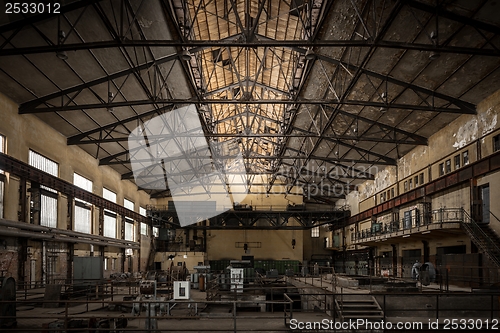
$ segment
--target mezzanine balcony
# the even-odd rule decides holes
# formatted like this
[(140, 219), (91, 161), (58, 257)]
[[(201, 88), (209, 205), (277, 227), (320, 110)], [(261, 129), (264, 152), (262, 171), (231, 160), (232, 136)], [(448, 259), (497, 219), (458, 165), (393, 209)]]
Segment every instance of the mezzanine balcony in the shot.
[(468, 216), (462, 208), (443, 208), (434, 210), (429, 213), (422, 213), (413, 216), (409, 215), (399, 220), (386, 223), (372, 223), (371, 228), (366, 228), (358, 231), (352, 230), (351, 235), (351, 245), (373, 245), (378, 242), (396, 238), (406, 238), (412, 236), (424, 236), (433, 232), (433, 234), (444, 232), (451, 233), (449, 232), (463, 233), (461, 229), (461, 224), (468, 221)]

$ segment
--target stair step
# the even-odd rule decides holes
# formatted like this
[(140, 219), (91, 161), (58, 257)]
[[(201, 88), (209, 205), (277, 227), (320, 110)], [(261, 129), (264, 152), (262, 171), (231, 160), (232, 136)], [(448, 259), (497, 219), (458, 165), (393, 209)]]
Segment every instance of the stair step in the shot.
[(355, 305), (357, 304), (346, 304), (341, 307), (346, 308), (357, 308), (361, 307), (365, 308), (369, 308), (374, 307), (372, 308), (377, 308), (379, 307), (375, 304)]
[(342, 314), (345, 315), (355, 314), (359, 313), (363, 313), (373, 315), (382, 315), (382, 311), (372, 311), (354, 310), (351, 310), (347, 311), (342, 311)]
[[(366, 319), (383, 319), (383, 316), (364, 316), (361, 318)], [(358, 319), (362, 317), (357, 316), (343, 316), (344, 321), (346, 319)]]
[(344, 299), (337, 302), (341, 303), (339, 304), (346, 303), (368, 303), (372, 304), (375, 302), (372, 300), (354, 300)]

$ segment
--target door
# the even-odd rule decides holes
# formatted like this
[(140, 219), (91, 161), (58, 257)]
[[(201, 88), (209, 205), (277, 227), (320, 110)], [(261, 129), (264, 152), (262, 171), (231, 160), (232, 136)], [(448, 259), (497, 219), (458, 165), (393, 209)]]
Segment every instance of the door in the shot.
[(482, 208), (482, 223), (486, 224), (490, 222), (490, 194), (489, 185), (487, 185), (481, 187)]
[(36, 286), (36, 261), (35, 259), (31, 259), (30, 262), (30, 286), (31, 288), (35, 288)]

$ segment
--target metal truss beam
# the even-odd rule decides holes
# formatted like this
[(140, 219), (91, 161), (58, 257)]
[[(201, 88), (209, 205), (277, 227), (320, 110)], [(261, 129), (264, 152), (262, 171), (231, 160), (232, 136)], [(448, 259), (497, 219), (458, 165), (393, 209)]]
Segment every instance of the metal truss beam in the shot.
[(369, 70), (363, 67), (361, 67), (332, 58), (327, 56), (321, 55), (317, 55), (317, 58), (341, 67), (349, 69), (349, 70), (362, 73), (368, 76), (374, 77), (383, 81), (386, 81), (396, 85), (422, 93), (437, 98), (442, 99), (451, 103), (458, 107), (462, 111), (459, 113), (470, 114), (476, 114), (476, 107), (474, 104), (466, 102), (454, 97), (450, 96), (410, 83), (402, 81), (392, 77), (375, 72)]
[(170, 109), (173, 105), (166, 105), (150, 111), (134, 116), (125, 119), (106, 125), (99, 127), (93, 130), (87, 131), (83, 133), (72, 136), (67, 139), (67, 144), (72, 145), (81, 144), (83, 139), (93, 134), (95, 134), (108, 129), (111, 129), (129, 122), (140, 120), (154, 115), (160, 112)]
[[(292, 133), (286, 134), (272, 133), (254, 133), (250, 134), (234, 133), (210, 133), (201, 135), (193, 134), (179, 134), (175, 137), (196, 137), (219, 138), (254, 138), (258, 139), (267, 138), (292, 138), (296, 137), (301, 138), (319, 138), (328, 140), (332, 142), (347, 140), (365, 141), (383, 143), (421, 145), (426, 145), (426, 139), (412, 140), (413, 141), (382, 138), (372, 138), (364, 136), (340, 135), (326, 135), (322, 136), (317, 134), (311, 133), (305, 130), (297, 128), (293, 129), (304, 133)], [(74, 137), (71, 141), (68, 138), (68, 145), (100, 144), (105, 143), (109, 143), (124, 142), (128, 141), (128, 136), (124, 137), (112, 137), (82, 140), (87, 136), (79, 135), (79, 139)], [(152, 135), (147, 137), (149, 140), (168, 139), (170, 136), (160, 135)], [(343, 144), (340, 141), (339, 144)]]
[(91, 81), (47, 95), (25, 103), (22, 103), (19, 107), (19, 114), (29, 113), (39, 105), (53, 99), (83, 90), (121, 77), (136, 73), (140, 71), (149, 69), (150, 67), (178, 59), (179, 55), (175, 54), (173, 55), (166, 56), (144, 63), (144, 64), (129, 68)]
[[(59, 52), (64, 51), (72, 51), (124, 47), (122, 48), (139, 47), (180, 47), (193, 48), (192, 53), (198, 48), (223, 47), (268, 47), (305, 48), (320, 47), (324, 48), (335, 47), (354, 47), (369, 48), (373, 47), (399, 49), (408, 49), (413, 50), (445, 53), (464, 54), (496, 57), (500, 56), (500, 52), (494, 49), (474, 48), (450, 46), (439, 46), (432, 44), (410, 43), (387, 41), (380, 41), (376, 42), (369, 40), (325, 40), (312, 42), (304, 40), (266, 40), (247, 41), (241, 40), (230, 41), (228, 40), (208, 40), (204, 41), (198, 40), (183, 41), (175, 40), (129, 40), (93, 42), (57, 45), (53, 46), (43, 46), (5, 49), (0, 50), (0, 57), (5, 56), (21, 55)], [(483, 22), (472, 20), (476, 23), (481, 23)]]
[(340, 114), (366, 122), (384, 129), (390, 130), (392, 132), (407, 136), (416, 141), (412, 144), (428, 145), (428, 139), (424, 137), (417, 134), (405, 131), (398, 128), (381, 123), (377, 121), (354, 114), (339, 109), (336, 111)]
[[(329, 224), (341, 224), (346, 222), (350, 215), (350, 211), (346, 210), (314, 211), (296, 211), (292, 210), (276, 211), (263, 211), (255, 210), (247, 211), (229, 210), (209, 219), (207, 225), (195, 224), (185, 227), (185, 229), (204, 229), (215, 230), (219, 229), (226, 230), (241, 230), (245, 229), (254, 230), (303, 230), (322, 225)], [(168, 226), (176, 228), (181, 228), (178, 219), (177, 214), (175, 210), (148, 210), (146, 215), (150, 216), (155, 226)], [(295, 206), (289, 209), (297, 209)], [(266, 223), (266, 225), (261, 224)]]
[(420, 10), (452, 20), (467, 25), (496, 34), (500, 34), (500, 27), (484, 22), (480, 21), (464, 16), (448, 11), (442, 8), (442, 6), (431, 6), (425, 3), (413, 0), (406, 0), (405, 3), (410, 6), (416, 9)]
[[(427, 140), (424, 136), (415, 141), (415, 139), (411, 140), (403, 139), (401, 140), (389, 138), (373, 137), (368, 137), (365, 135), (356, 136), (350, 135), (324, 135), (322, 136), (317, 134), (300, 128), (294, 127), (293, 130), (303, 133), (300, 135), (295, 134), (279, 135), (276, 136), (289, 137), (304, 137), (319, 138), (330, 139), (330, 141), (334, 142), (334, 140), (350, 140), (383, 143), (401, 144), (418, 145), (427, 145)], [(398, 130), (399, 129), (374, 121), (369, 122), (379, 124), (385, 128), (390, 128), (394, 130)], [(264, 137), (267, 135), (260, 135)], [(410, 133), (407, 135), (410, 136), (409, 134), (414, 134)]]
[(103, 109), (137, 106), (143, 105), (158, 104), (183, 105), (196, 103), (198, 104), (243, 105), (267, 105), (271, 104), (278, 105), (322, 105), (326, 106), (339, 105), (360, 106), (380, 108), (395, 109), (414, 111), (444, 112), (449, 113), (464, 113), (473, 114), (473, 111), (456, 108), (449, 108), (437, 107), (430, 105), (415, 105), (395, 103), (388, 103), (357, 100), (348, 100), (341, 102), (337, 100), (321, 99), (302, 99), (292, 100), (270, 99), (251, 100), (235, 99), (204, 99), (193, 98), (189, 99), (154, 99), (138, 100), (104, 103), (58, 106), (31, 108), (19, 107), (19, 114), (36, 113), (61, 112), (80, 110)]

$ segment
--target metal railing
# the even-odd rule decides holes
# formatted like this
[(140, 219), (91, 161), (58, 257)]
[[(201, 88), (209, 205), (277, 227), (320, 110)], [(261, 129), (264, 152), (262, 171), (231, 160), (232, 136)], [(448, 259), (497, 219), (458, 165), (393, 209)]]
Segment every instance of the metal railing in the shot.
[(401, 232), (405, 233), (420, 232), (427, 229), (431, 226), (440, 225), (440, 228), (457, 223), (463, 223), (465, 219), (466, 213), (463, 208), (442, 208), (429, 212), (425, 212), (406, 218), (402, 218), (396, 221), (392, 221), (385, 223), (375, 223), (369, 228), (360, 230), (351, 234), (351, 242), (357, 242), (368, 238), (385, 235), (389, 237), (393, 234)]
[[(208, 331), (238, 331), (238, 323), (245, 320), (258, 320), (254, 327), (262, 327), (257, 323), (271, 320), (282, 321), (281, 330), (288, 331), (287, 325), (293, 317), (293, 300), (288, 296), (283, 300), (268, 301), (258, 300), (247, 301), (239, 300), (221, 300), (217, 301), (193, 300), (141, 300), (113, 301), (109, 299), (103, 300), (69, 300), (49, 301), (41, 300), (37, 302), (37, 306), (57, 303), (58, 310), (51, 309), (50, 315), (41, 311), (17, 311), (16, 316), (0, 315), (0, 324), (4, 324), (2, 330), (8, 327), (8, 332), (81, 332), (83, 328), (97, 328), (97, 332), (118, 332), (117, 328), (120, 332), (154, 332), (163, 331), (169, 326), (168, 321), (174, 319), (198, 319), (213, 320), (217, 323), (226, 319), (226, 324), (233, 322), (231, 326), (212, 328)], [(260, 313), (256, 315), (238, 313), (240, 308), (246, 305), (257, 305), (279, 305), (283, 307), (283, 315), (268, 313)], [(15, 306), (19, 308), (33, 308), (33, 301), (18, 300), (15, 304), (5, 301), (0, 301), (0, 308)], [(219, 313), (212, 315), (201, 311), (210, 305), (225, 306), (231, 311), (227, 314)], [(183, 326), (181, 331), (202, 331), (207, 330), (196, 325), (191, 328)], [(135, 314), (131, 311), (134, 306), (139, 306), (140, 312)], [(13, 321), (17, 323), (11, 327), (7, 325)], [(126, 327), (129, 322), (134, 322), (132, 327)], [(156, 325), (150, 325), (153, 321)], [(117, 323), (122, 326), (116, 327)], [(105, 321), (106, 323), (98, 324)]]
[(464, 218), (462, 222), (463, 227), (468, 233), (472, 240), (479, 249), (486, 254), (493, 263), (499, 267), (500, 267), (500, 248), (484, 231), (470, 216), (469, 214), (462, 209), (463, 214)]

